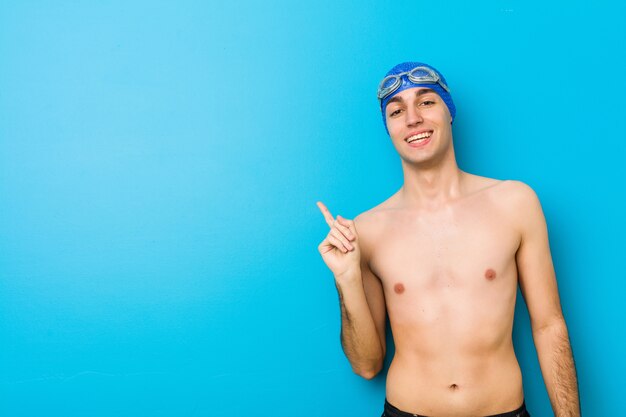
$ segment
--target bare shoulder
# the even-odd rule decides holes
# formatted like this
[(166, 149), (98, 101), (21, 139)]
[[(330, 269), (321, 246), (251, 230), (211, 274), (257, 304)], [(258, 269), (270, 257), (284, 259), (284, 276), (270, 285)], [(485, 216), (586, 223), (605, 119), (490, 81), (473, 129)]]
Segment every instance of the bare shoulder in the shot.
[(524, 209), (539, 203), (539, 199), (533, 188), (524, 182), (517, 180), (504, 180), (499, 190), (504, 198), (504, 200), (510, 203), (513, 209)]
[(535, 191), (527, 184), (521, 181), (509, 179), (503, 180), (468, 174), (469, 193), (477, 195), (480, 194), (484, 197), (481, 201), (487, 203), (505, 217), (509, 218), (516, 229), (523, 228), (523, 223), (531, 217), (539, 212), (540, 206), (539, 199)]
[(527, 184), (521, 181), (508, 179), (503, 180), (485, 177), (469, 174), (471, 186), (469, 188), (477, 193), (485, 191), (491, 195), (494, 200), (517, 205), (524, 202), (528, 203), (533, 201), (537, 196), (533, 189)]
[(381, 204), (361, 213), (354, 218), (355, 225), (360, 238), (366, 239), (373, 234), (381, 227), (381, 221), (384, 217), (386, 211), (381, 202)]
[(521, 232), (528, 228), (529, 224), (542, 223), (544, 217), (540, 201), (538, 196), (534, 189), (529, 185), (519, 180), (505, 180), (499, 188), (498, 192), (502, 194), (498, 195), (498, 200), (503, 204), (503, 208), (508, 214), (517, 229)]
[(386, 227), (387, 220), (394, 203), (394, 195), (387, 200), (361, 213), (354, 218), (354, 222), (360, 242), (360, 246), (362, 255), (367, 262), (374, 243)]

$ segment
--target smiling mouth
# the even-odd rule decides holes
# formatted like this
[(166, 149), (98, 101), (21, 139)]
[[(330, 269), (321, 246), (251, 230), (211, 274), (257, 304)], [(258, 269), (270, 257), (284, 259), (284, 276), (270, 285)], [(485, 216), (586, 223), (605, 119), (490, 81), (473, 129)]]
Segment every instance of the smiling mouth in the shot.
[(418, 144), (424, 142), (429, 138), (430, 138), (433, 133), (432, 129), (431, 131), (424, 132), (419, 134), (416, 134), (406, 138), (405, 141), (408, 143), (414, 143)]

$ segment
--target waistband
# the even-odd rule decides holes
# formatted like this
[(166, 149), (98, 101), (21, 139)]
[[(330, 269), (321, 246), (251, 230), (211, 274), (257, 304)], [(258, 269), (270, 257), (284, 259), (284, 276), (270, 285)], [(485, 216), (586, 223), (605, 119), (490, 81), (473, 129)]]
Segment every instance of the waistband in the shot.
[[(429, 417), (421, 415), (410, 413), (400, 410), (388, 402), (385, 397), (384, 411), (385, 417)], [(527, 412), (524, 399), (520, 407), (515, 410), (508, 412), (493, 415), (485, 416), (486, 417), (525, 417)]]

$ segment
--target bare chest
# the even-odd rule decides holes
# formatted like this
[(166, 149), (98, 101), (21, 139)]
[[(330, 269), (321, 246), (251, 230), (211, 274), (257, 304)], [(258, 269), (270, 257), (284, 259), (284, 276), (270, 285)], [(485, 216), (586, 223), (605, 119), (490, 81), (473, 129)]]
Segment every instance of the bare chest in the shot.
[(515, 255), (520, 242), (520, 236), (499, 205), (486, 202), (467, 201), (433, 212), (390, 212), (385, 214), (384, 226), (374, 241), (370, 242), (371, 254), (369, 261), (371, 269), (381, 279), (386, 295), (392, 296), (405, 294), (428, 295), (454, 290), (454, 294), (465, 292), (487, 294), (491, 291), (501, 291), (505, 286), (509, 291), (516, 286)]

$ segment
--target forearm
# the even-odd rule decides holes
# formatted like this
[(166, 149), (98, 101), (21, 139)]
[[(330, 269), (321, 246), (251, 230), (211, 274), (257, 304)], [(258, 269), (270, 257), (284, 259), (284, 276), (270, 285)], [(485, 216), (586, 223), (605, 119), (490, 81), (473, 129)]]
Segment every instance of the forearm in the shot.
[(537, 351), (541, 369), (555, 417), (580, 417), (581, 413), (575, 365), (565, 320), (560, 320), (555, 324), (533, 332), (533, 336)]
[(368, 379), (372, 378), (379, 372), (382, 367), (384, 356), (382, 347), (371, 312), (368, 305), (363, 286), (360, 270), (347, 277), (343, 277), (335, 281), (339, 295), (341, 314), (341, 343), (344, 351), (352, 366), (354, 372)]

